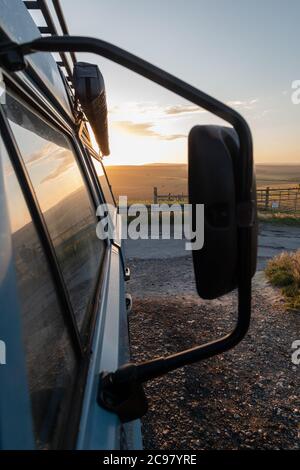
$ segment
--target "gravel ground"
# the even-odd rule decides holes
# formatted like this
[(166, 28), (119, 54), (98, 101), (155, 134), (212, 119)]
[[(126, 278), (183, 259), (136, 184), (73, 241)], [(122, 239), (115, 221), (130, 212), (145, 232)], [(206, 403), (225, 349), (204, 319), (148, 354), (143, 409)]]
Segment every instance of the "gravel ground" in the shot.
[[(299, 366), (293, 365), (291, 359), (291, 343), (300, 337), (300, 312), (285, 312), (282, 300), (278, 292), (269, 286), (261, 272), (255, 276), (253, 292), (253, 313), (251, 326), (247, 336), (237, 347), (227, 353), (191, 366), (180, 369), (164, 377), (148, 383), (145, 388), (149, 403), (149, 411), (142, 421), (143, 427), (144, 445), (146, 449), (276, 449), (300, 449), (300, 435)], [(195, 294), (191, 259), (188, 255), (167, 259), (131, 259), (129, 263), (133, 275), (128, 289), (133, 295), (133, 310), (130, 316), (131, 347), (133, 359), (139, 361), (175, 352), (218, 337), (233, 328), (236, 316), (236, 297), (234, 293), (214, 301), (203, 301)]]

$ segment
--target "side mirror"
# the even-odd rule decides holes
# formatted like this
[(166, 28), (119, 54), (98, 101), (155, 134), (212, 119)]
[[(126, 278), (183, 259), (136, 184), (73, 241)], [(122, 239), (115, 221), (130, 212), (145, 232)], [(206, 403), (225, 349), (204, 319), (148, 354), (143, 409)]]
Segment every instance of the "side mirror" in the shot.
[(74, 64), (73, 80), (76, 98), (78, 98), (83, 110), (89, 121), (102, 154), (106, 156), (110, 154), (108, 132), (106, 91), (103, 77), (97, 65), (84, 62), (78, 62)]
[[(238, 235), (238, 228), (242, 223), (242, 216), (239, 212), (239, 141), (237, 133), (233, 128), (218, 126), (195, 126), (190, 132), (188, 142), (189, 188), (189, 198), (193, 208), (198, 204), (204, 204), (204, 244), (202, 249), (193, 251), (194, 270), (198, 294), (204, 299), (212, 299), (225, 294), (236, 288), (238, 283), (238, 258), (243, 254), (239, 252)], [(256, 267), (257, 247), (256, 187), (255, 179), (253, 176), (252, 193), (252, 201), (255, 207), (252, 229), (251, 277), (255, 274)]]
[[(240, 114), (223, 103), (142, 59), (126, 51), (99, 39), (73, 36), (52, 36), (34, 40), (30, 43), (18, 44), (8, 41), (0, 49), (0, 63), (10, 70), (22, 70), (25, 66), (25, 56), (36, 51), (61, 52), (85, 52), (94, 53), (111, 60), (147, 78), (217, 116), (232, 125), (235, 130), (210, 126), (204, 127), (198, 126), (191, 131), (189, 138), (189, 152), (190, 200), (192, 204), (204, 203), (206, 207), (205, 212), (205, 233), (204, 248), (193, 255), (198, 293), (205, 298), (214, 298), (238, 287), (237, 321), (233, 330), (224, 336), (213, 341), (164, 357), (160, 357), (140, 363), (126, 363), (115, 371), (102, 371), (99, 377), (98, 403), (107, 410), (117, 413), (122, 421), (126, 422), (142, 416), (148, 410), (142, 384), (180, 367), (204, 360), (229, 350), (237, 345), (244, 337), (248, 330), (251, 316), (251, 278), (256, 268), (257, 230), (255, 188), (253, 173), (252, 136), (248, 124)], [(7, 132), (5, 139), (11, 138)]]

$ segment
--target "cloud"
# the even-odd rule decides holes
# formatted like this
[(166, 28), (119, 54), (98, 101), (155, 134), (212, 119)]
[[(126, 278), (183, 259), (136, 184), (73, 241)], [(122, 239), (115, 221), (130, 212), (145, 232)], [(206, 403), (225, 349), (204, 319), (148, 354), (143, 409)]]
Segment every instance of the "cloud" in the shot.
[(154, 137), (158, 137), (160, 134), (154, 131), (152, 128), (154, 124), (151, 122), (136, 123), (131, 121), (117, 121), (113, 123), (115, 127), (127, 133), (131, 133), (136, 135)]
[[(110, 114), (113, 121), (136, 122), (141, 114), (149, 122), (156, 122), (159, 120), (179, 119), (206, 113), (209, 112), (192, 103), (160, 106), (155, 102), (147, 101), (145, 102), (125, 102), (110, 109)], [(250, 98), (245, 100), (232, 100), (227, 102), (228, 106), (241, 110), (251, 110), (255, 108), (259, 98)], [(155, 132), (150, 129), (146, 130), (141, 126), (141, 132)], [(133, 132), (137, 133), (139, 132), (138, 128)]]
[(246, 100), (238, 100), (228, 101), (227, 104), (228, 106), (236, 108), (251, 109), (253, 109), (255, 104), (258, 102), (258, 99), (256, 98), (252, 99)]
[(125, 113), (132, 112), (146, 113), (150, 111), (156, 111), (161, 108), (160, 107), (157, 102), (153, 101), (142, 101), (140, 102), (129, 101), (125, 102), (120, 105), (114, 105), (113, 107), (109, 108), (109, 113), (112, 114), (117, 114), (125, 112)]
[[(189, 105), (178, 105), (170, 106), (163, 108), (164, 113), (168, 116), (183, 115), (206, 113), (207, 111), (203, 109), (196, 105), (191, 104)], [(253, 99), (245, 100), (237, 100), (227, 101), (227, 105), (232, 107), (246, 109), (253, 109), (255, 105), (258, 101), (257, 97)]]
[(132, 134), (144, 137), (153, 137), (157, 138), (161, 140), (174, 140), (187, 137), (185, 134), (172, 134), (168, 135), (162, 134), (152, 129), (155, 123), (151, 122), (146, 122), (138, 123), (131, 121), (116, 121), (112, 124), (122, 131), (126, 133)]
[(38, 162), (44, 162), (49, 159), (53, 158), (53, 155), (60, 156), (59, 154), (63, 154), (64, 153), (66, 149), (61, 147), (56, 146), (56, 145), (51, 142), (49, 142), (43, 147), (42, 147), (37, 151), (30, 154), (31, 155), (26, 158), (26, 163), (29, 164), (34, 164)]
[(109, 111), (110, 114), (113, 115), (125, 116), (132, 113), (136, 116), (141, 114), (148, 115), (150, 119), (172, 118), (173, 116), (194, 114), (197, 113), (205, 113), (206, 111), (202, 109), (198, 106), (193, 104), (185, 104), (173, 105), (161, 106), (154, 102), (148, 101), (150, 102), (128, 102), (121, 105), (112, 107)]
[(207, 112), (199, 107), (200, 106), (194, 105), (175, 105), (173, 106), (169, 106), (164, 108), (164, 113), (167, 115), (178, 115), (187, 114), (200, 113)]
[(271, 113), (277, 112), (276, 111), (276, 109), (272, 108), (270, 109), (265, 109), (253, 116), (253, 120), (254, 119), (258, 120), (264, 118), (270, 114)]
[[(72, 152), (68, 149), (58, 146), (51, 142), (49, 142), (43, 147), (26, 158), (26, 165), (42, 165), (42, 172), (47, 175), (41, 179), (40, 184), (49, 181), (53, 180), (57, 178), (74, 166), (74, 157)], [(53, 165), (55, 167), (53, 170)]]
[(53, 160), (56, 164), (57, 165), (55, 169), (51, 171), (42, 179), (41, 183), (42, 183), (53, 180), (59, 177), (64, 173), (74, 166), (74, 158), (73, 153), (69, 151), (64, 149), (64, 153), (60, 153), (59, 158), (57, 158), (57, 154), (55, 157), (55, 150), (52, 154)]
[(187, 135), (183, 134), (171, 134), (169, 135), (161, 135), (160, 139), (161, 138), (163, 140), (167, 140), (169, 141), (183, 138), (187, 138)]

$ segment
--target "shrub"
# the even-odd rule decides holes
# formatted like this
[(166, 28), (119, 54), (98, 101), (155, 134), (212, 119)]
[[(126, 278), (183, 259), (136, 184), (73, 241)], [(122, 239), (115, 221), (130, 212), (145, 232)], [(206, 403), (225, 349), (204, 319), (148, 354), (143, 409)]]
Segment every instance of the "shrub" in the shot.
[(286, 300), (287, 306), (294, 309), (300, 309), (300, 250), (293, 252), (284, 252), (269, 261), (265, 270), (266, 275), (271, 284), (282, 289), (282, 292)]

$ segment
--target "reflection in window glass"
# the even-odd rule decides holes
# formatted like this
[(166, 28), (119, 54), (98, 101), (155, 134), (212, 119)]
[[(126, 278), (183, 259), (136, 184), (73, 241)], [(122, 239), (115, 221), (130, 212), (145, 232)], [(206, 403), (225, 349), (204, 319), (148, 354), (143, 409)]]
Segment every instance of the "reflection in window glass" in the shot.
[(86, 314), (87, 308), (92, 298), (101, 260), (104, 254), (105, 243), (96, 237), (96, 224), (95, 211), (90, 199), (80, 170), (69, 141), (65, 135), (59, 132), (36, 115), (31, 112), (8, 94), (5, 108), (13, 131), (23, 157), (51, 236), (68, 290), (78, 326), (81, 332), (85, 331), (90, 319)]
[(91, 157), (97, 176), (99, 180), (99, 181), (106, 203), (111, 204), (115, 206), (115, 203), (112, 194), (111, 189), (108, 182), (107, 177), (105, 173), (102, 165), (96, 158), (92, 157)]
[(58, 443), (58, 437), (64, 426), (69, 408), (77, 367), (73, 349), (48, 269), (47, 263), (36, 231), (15, 174), (7, 155), (1, 148), (1, 152), (6, 192), (12, 235), (13, 252), (14, 254), (21, 312), (22, 333), (26, 358), (26, 362), (34, 428), (37, 447), (42, 449), (56, 447)]

